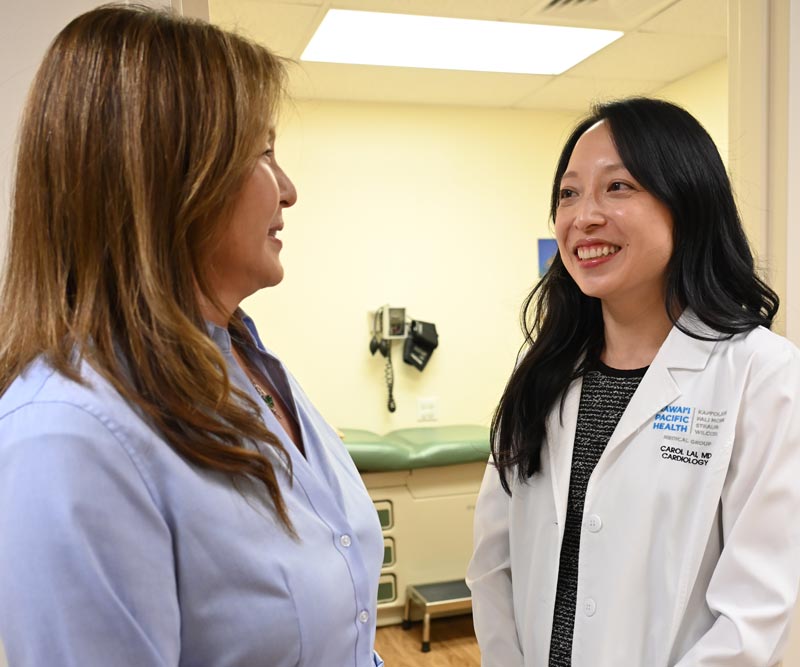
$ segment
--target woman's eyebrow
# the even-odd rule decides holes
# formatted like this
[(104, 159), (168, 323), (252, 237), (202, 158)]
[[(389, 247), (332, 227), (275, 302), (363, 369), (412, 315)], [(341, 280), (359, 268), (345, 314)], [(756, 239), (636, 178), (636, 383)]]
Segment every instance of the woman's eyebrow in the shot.
[[(619, 162), (615, 162), (601, 167), (601, 171), (605, 172), (609, 172), (616, 171), (622, 169), (624, 170), (627, 169), (623, 163)], [(578, 174), (575, 170), (571, 170), (566, 172), (561, 176), (562, 180), (568, 178), (573, 178), (578, 176)]]

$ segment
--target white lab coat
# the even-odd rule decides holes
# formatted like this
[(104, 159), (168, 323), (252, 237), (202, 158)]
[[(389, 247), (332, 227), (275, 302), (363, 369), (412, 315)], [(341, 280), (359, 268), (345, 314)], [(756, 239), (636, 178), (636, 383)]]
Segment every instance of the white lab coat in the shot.
[[(800, 579), (800, 351), (788, 341), (762, 328), (719, 342), (698, 341), (673, 328), (642, 380), (609, 441), (588, 484), (584, 508), (572, 660), (572, 667), (772, 667), (781, 661)], [(478, 499), (475, 516), (475, 550), (466, 579), (473, 592), (474, 620), (484, 667), (547, 667), (561, 540), (563, 534), (581, 382), (577, 380), (568, 388), (561, 422), (557, 406), (548, 420), (548, 439), (542, 451), (542, 470), (524, 484), (513, 481), (511, 499), (502, 491), (495, 468), (488, 467)]]

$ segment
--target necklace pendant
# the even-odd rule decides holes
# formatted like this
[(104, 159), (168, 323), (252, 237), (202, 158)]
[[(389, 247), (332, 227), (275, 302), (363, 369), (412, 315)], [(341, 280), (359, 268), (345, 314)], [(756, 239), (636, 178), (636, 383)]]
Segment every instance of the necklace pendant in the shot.
[(273, 396), (264, 390), (259, 384), (252, 380), (253, 385), (256, 390), (258, 394), (269, 409), (278, 420), (282, 420), (282, 417), (277, 411), (275, 402)]

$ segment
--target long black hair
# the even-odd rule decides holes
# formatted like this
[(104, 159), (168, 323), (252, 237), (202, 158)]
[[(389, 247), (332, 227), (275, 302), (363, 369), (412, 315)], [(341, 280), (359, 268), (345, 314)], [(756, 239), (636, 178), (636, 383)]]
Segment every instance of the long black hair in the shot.
[[(640, 97), (624, 99), (594, 106), (590, 115), (580, 122), (569, 136), (558, 161), (551, 194), (550, 217), (554, 224), (559, 201), (560, 183), (578, 139), (596, 122), (605, 121), (624, 166), (646, 190), (668, 207), (672, 217), (674, 250), (667, 266), (665, 308), (671, 322), (690, 337), (704, 338), (676, 321), (679, 313), (689, 307), (706, 326), (725, 337), (761, 326), (770, 327), (779, 305), (778, 295), (758, 277), (725, 168), (713, 140), (697, 120), (682, 108), (664, 101)], [(510, 493), (509, 478), (514, 468), (521, 483), (540, 470), (541, 449), (546, 438), (546, 417), (563, 398), (570, 383), (585, 373), (588, 366), (598, 359), (605, 340), (600, 300), (582, 293), (557, 253), (549, 270), (523, 302), (522, 321), (525, 354), (509, 380), (493, 418), (491, 428), (493, 458), (505, 490)]]

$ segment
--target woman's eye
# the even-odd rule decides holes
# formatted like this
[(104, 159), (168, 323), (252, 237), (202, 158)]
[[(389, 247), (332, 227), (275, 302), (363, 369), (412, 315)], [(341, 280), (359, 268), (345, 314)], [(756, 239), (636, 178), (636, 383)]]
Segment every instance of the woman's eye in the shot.
[(562, 200), (568, 199), (576, 195), (575, 191), (568, 188), (562, 188), (559, 192), (559, 199)]
[(630, 190), (631, 186), (625, 182), (616, 181), (611, 183), (609, 187), (609, 191), (621, 191)]
[(274, 155), (274, 149), (270, 148), (268, 148), (263, 152), (263, 156), (267, 157), (268, 159), (272, 159)]

